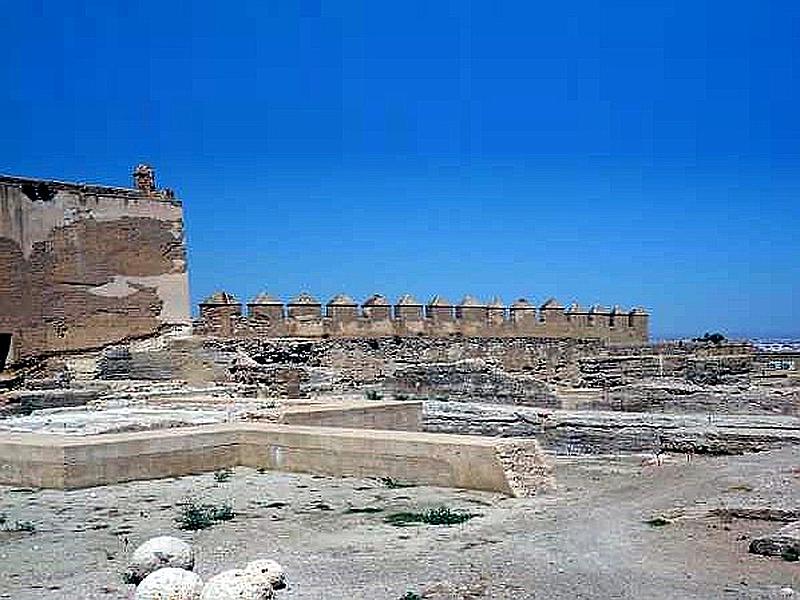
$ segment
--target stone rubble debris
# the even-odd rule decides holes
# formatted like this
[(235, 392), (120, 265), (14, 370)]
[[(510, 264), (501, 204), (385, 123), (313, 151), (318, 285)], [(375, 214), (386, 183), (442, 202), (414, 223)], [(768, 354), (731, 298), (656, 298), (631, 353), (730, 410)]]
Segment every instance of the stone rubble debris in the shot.
[(766, 556), (779, 556), (789, 560), (795, 561), (800, 560), (800, 521), (796, 521), (782, 527), (773, 533), (769, 535), (757, 538), (752, 540), (749, 547), (749, 552)]
[(260, 573), (266, 576), (275, 590), (286, 588), (286, 576), (284, 568), (280, 564), (273, 560), (269, 559), (260, 559), (248, 563), (245, 568), (246, 571)]
[(282, 565), (271, 559), (257, 559), (246, 564), (245, 568), (228, 570), (211, 577), (204, 585), (200, 577), (192, 572), (195, 565), (195, 553), (190, 544), (170, 536), (159, 536), (148, 540), (135, 549), (123, 578), (129, 583), (137, 584), (134, 600), (272, 600), (275, 590), (286, 588), (286, 573)]
[(203, 589), (200, 600), (271, 600), (273, 596), (272, 580), (265, 574), (260, 572), (241, 569), (233, 569), (221, 573), (209, 579)]
[(159, 536), (148, 540), (136, 548), (130, 560), (125, 576), (127, 581), (137, 584), (150, 574), (161, 568), (172, 567), (192, 571), (195, 563), (195, 556), (192, 547), (184, 541), (171, 536)]
[(150, 574), (136, 587), (135, 600), (200, 600), (203, 587), (202, 579), (193, 572), (183, 569), (171, 567), (166, 567), (157, 570)]

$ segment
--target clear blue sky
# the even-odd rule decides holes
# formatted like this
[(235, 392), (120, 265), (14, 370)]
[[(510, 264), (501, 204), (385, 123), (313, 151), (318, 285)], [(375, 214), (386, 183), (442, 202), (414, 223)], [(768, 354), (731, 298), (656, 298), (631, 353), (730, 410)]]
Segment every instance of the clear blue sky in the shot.
[(127, 185), (132, 164), (143, 160), (156, 166), (160, 185), (174, 187), (185, 203), (194, 301), (221, 287), (247, 298), (263, 288), (285, 298), (305, 288), (325, 299), (342, 290), (360, 299), (376, 291), (394, 297), (408, 290), (423, 298), (438, 292), (456, 301), (465, 293), (569, 302), (644, 305), (652, 311), (654, 336), (690, 335), (716, 329), (732, 335), (800, 335), (800, 79), (800, 3), (793, 1), (625, 1), (581, 2), (353, 1), (70, 1), (0, 0), (3, 17), (0, 172)]

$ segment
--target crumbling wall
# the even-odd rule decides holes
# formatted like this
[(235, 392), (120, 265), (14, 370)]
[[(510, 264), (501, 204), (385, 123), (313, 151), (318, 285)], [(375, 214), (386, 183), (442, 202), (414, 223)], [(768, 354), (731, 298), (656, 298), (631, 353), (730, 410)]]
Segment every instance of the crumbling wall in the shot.
[(608, 346), (599, 341), (525, 338), (438, 338), (400, 336), (387, 338), (339, 338), (317, 339), (265, 338), (194, 338), (203, 352), (183, 361), (190, 365), (211, 362), (227, 372), (227, 379), (260, 386), (267, 395), (291, 397), (355, 393), (390, 399), (416, 399), (623, 412), (796, 415), (800, 409), (800, 386), (759, 376), (757, 349), (744, 345), (710, 349), (702, 344), (664, 344), (648, 346)]
[(117, 341), (154, 334), (165, 326), (189, 322), (188, 286), (181, 203), (164, 195), (135, 190), (6, 177), (0, 177), (0, 333), (11, 334), (11, 363), (45, 354), (100, 347)]
[(555, 400), (551, 386), (557, 383), (570, 384), (578, 380), (578, 358), (597, 351), (600, 342), (569, 340), (547, 340), (523, 338), (456, 338), (395, 337), (368, 339), (351, 338), (307, 339), (265, 338), (255, 339), (205, 339), (203, 352), (220, 363), (227, 360), (230, 377), (239, 382), (264, 386), (268, 393), (281, 396), (288, 394), (310, 395), (371, 390), (386, 398), (429, 398), (444, 397), (461, 400), (552, 406)]

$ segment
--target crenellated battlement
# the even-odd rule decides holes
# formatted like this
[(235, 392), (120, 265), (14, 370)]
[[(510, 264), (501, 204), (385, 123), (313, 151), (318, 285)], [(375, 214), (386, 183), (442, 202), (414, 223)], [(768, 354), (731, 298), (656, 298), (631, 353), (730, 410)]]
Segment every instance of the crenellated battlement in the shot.
[(518, 337), (596, 339), (617, 343), (644, 343), (648, 341), (649, 314), (642, 308), (626, 310), (617, 305), (612, 308), (597, 305), (587, 308), (575, 303), (565, 308), (554, 297), (537, 306), (525, 299), (520, 299), (507, 306), (497, 297), (486, 303), (468, 295), (457, 305), (438, 295), (423, 303), (407, 293), (393, 303), (380, 294), (372, 295), (360, 304), (347, 295), (338, 294), (324, 304), (309, 293), (303, 292), (286, 303), (271, 295), (262, 293), (246, 303), (246, 307), (232, 294), (220, 291), (200, 303), (200, 318), (195, 324), (196, 333), (218, 337), (360, 337), (415, 336), (447, 337), (457, 335), (468, 337)]

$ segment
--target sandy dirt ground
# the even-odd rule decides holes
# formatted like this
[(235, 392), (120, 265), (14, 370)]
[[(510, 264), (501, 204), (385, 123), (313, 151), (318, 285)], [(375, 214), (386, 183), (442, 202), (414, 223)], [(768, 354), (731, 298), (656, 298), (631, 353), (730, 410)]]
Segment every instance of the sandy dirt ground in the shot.
[[(286, 566), (290, 583), (277, 599), (399, 599), (409, 591), (429, 598), (556, 599), (596, 598), (653, 599), (775, 598), (800, 597), (800, 564), (747, 553), (750, 538), (778, 529), (781, 522), (712, 516), (709, 511), (720, 508), (763, 507), (786, 510), (800, 509), (800, 447), (764, 453), (723, 457), (668, 457), (663, 466), (642, 465), (640, 456), (555, 458), (559, 489), (531, 499), (515, 499), (487, 493), (426, 487), (393, 488), (377, 480), (319, 478), (237, 468), (228, 481), (217, 481), (212, 474), (64, 492), (0, 487), (0, 508), (6, 531), (0, 532), (0, 597), (17, 600), (133, 598), (133, 588), (121, 580), (127, 559), (137, 544), (155, 535), (172, 534), (192, 542), (198, 554), (196, 570), (204, 579), (257, 558), (274, 558)], [(180, 503), (190, 498), (213, 503), (232, 502), (236, 518), (193, 533), (175, 527)], [(399, 511), (413, 511), (442, 506), (479, 514), (463, 525), (394, 527), (384, 520)], [(671, 518), (668, 524), (656, 527), (644, 521), (666, 512)], [(13, 531), (19, 522), (32, 522), (35, 531)]]

